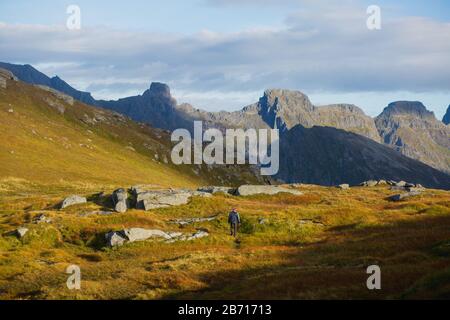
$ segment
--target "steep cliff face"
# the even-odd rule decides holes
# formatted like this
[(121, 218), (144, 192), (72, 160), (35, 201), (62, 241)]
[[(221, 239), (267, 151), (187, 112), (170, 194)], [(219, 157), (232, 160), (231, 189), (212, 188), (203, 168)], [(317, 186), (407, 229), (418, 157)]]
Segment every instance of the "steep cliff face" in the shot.
[(444, 124), (449, 125), (450, 123), (450, 104), (447, 109), (446, 113), (443, 118), (442, 121)]
[(375, 120), (378, 130), (383, 142), (403, 154), (409, 157), (420, 161), (445, 172), (450, 172), (450, 128), (437, 120), (432, 112), (428, 111), (424, 105), (420, 102), (400, 101), (389, 104), (379, 116)]
[(360, 135), (329, 127), (318, 127), (306, 128), (299, 125), (286, 132), (280, 139), (280, 170), (276, 178), (289, 182), (316, 183), (324, 185), (335, 185), (343, 183), (358, 184), (363, 180), (378, 179), (391, 179), (397, 181), (403, 180), (423, 184), (424, 186), (450, 189), (450, 176), (416, 160), (407, 157), (389, 147), (376, 142)]
[(373, 118), (365, 115), (362, 109), (354, 105), (348, 104), (337, 104), (333, 105), (329, 105), (316, 108), (317, 118), (316, 124), (322, 126), (328, 126), (359, 134), (378, 142), (382, 141), (381, 140)]

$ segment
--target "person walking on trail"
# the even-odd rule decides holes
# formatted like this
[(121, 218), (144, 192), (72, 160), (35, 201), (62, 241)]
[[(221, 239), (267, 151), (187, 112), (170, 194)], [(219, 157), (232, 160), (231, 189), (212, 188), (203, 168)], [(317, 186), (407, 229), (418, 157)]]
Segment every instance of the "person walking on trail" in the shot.
[(239, 214), (236, 209), (237, 208), (233, 208), (228, 217), (228, 222), (230, 225), (230, 235), (236, 237), (237, 235), (238, 226), (241, 222)]

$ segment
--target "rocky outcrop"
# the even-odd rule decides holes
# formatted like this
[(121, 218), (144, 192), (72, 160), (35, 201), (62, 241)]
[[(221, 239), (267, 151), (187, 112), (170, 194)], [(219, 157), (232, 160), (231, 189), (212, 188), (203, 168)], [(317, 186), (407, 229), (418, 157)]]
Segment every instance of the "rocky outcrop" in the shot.
[(341, 184), (337, 186), (337, 188), (345, 190), (350, 188), (349, 184)]
[(300, 182), (310, 184), (317, 184), (333, 186), (345, 183), (352, 185), (358, 185), (361, 181), (385, 179), (398, 181), (403, 180), (417, 182), (427, 187), (434, 188), (450, 189), (450, 175), (444, 173), (418, 161), (405, 156), (391, 148), (363, 136), (329, 127), (321, 127), (305, 128), (301, 126), (296, 126), (284, 134), (280, 139), (280, 169), (275, 178), (288, 183)]
[(395, 150), (406, 156), (420, 161), (444, 172), (450, 173), (450, 127), (444, 124), (436, 119), (433, 112), (427, 110), (425, 106), (420, 102), (410, 101), (400, 101), (389, 104), (379, 116), (375, 120), (376, 125), (383, 142)]
[(272, 195), (280, 193), (287, 193), (295, 195), (302, 195), (302, 192), (299, 191), (294, 189), (282, 187), (281, 186), (263, 185), (241, 185), (236, 191), (236, 195), (241, 196), (248, 196), (252, 195), (263, 194)]
[(17, 81), (18, 80), (17, 77), (15, 77), (13, 73), (8, 70), (1, 68), (0, 69), (0, 88), (6, 89), (7, 87), (7, 80)]
[(82, 204), (87, 202), (87, 198), (76, 195), (73, 195), (64, 199), (61, 205), (61, 209), (63, 209), (73, 205)]
[(200, 230), (192, 234), (184, 234), (180, 232), (166, 232), (159, 230), (154, 229), (134, 228), (131, 228), (118, 231), (112, 231), (106, 234), (105, 237), (107, 245), (111, 247), (120, 246), (126, 243), (130, 243), (138, 241), (143, 241), (151, 239), (159, 239), (170, 243), (177, 241), (188, 241), (208, 236), (209, 235), (206, 231)]
[(112, 195), (112, 200), (114, 205), (114, 209), (116, 212), (123, 213), (127, 211), (128, 207), (128, 192), (124, 189), (121, 188), (114, 191)]

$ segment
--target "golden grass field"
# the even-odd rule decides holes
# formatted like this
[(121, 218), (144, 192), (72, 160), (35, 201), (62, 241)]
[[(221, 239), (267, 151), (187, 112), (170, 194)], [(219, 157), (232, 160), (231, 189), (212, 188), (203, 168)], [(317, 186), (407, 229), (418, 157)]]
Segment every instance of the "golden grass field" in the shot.
[[(90, 197), (93, 202), (60, 210), (52, 208), (70, 191), (64, 187), (47, 189), (45, 185), (29, 187), (26, 181), (6, 180), (1, 184), (0, 253), (0, 299), (176, 299), (180, 298), (203, 299), (275, 299), (450, 298), (450, 195), (447, 191), (428, 190), (419, 196), (403, 202), (390, 202), (386, 198), (394, 192), (385, 187), (357, 187), (346, 190), (308, 185), (298, 188), (305, 193), (300, 196), (287, 195), (239, 197), (223, 194), (208, 198), (194, 198), (190, 204), (146, 212), (132, 209), (126, 213), (107, 216), (93, 215), (82, 217), (83, 213), (104, 209), (109, 200), (95, 199), (95, 193), (104, 189), (87, 189), (71, 190)], [(219, 213), (219, 220), (194, 224), (183, 228), (183, 232), (205, 227), (210, 233), (209, 237), (188, 242), (166, 243), (153, 240), (128, 244), (118, 248), (106, 248), (103, 238), (105, 232), (126, 227), (139, 227), (178, 231), (179, 227), (169, 222), (175, 218), (208, 216)], [(238, 242), (228, 235), (227, 214), (230, 207), (237, 207), (243, 219)], [(371, 291), (366, 288), (366, 266), (377, 263), (382, 269), (382, 290)], [(65, 287), (68, 275), (64, 272), (69, 264), (79, 265), (82, 273), (81, 290), (70, 290)], [(20, 240), (8, 233), (24, 225), (31, 230)], [(48, 224), (32, 224), (33, 218), (42, 212), (53, 221)], [(301, 223), (301, 219), (313, 219), (316, 223)], [(258, 223), (259, 218), (267, 219), (263, 225)]]
[[(450, 192), (428, 189), (418, 196), (399, 202), (391, 202), (386, 198), (396, 193), (387, 186), (369, 187), (354, 187), (348, 190), (308, 185), (298, 187), (304, 194), (300, 196), (287, 195), (239, 197), (221, 194), (208, 198), (197, 197), (185, 205), (145, 212), (133, 209), (124, 214), (100, 215), (84, 215), (94, 211), (110, 209), (109, 196), (114, 189), (140, 183), (164, 187), (194, 188), (207, 184), (236, 186), (244, 182), (256, 183), (256, 179), (244, 168), (203, 168), (177, 167), (162, 161), (170, 148), (167, 133), (128, 120), (114, 121), (113, 113), (102, 111), (109, 122), (89, 123), (85, 119), (92, 119), (99, 110), (76, 102), (74, 106), (64, 104), (66, 109), (63, 115), (47, 104), (49, 93), (24, 84), (8, 81), (8, 90), (0, 90), (0, 273), (0, 299), (270, 299), (359, 299), (450, 298)], [(180, 230), (186, 233), (204, 227), (211, 233), (209, 237), (187, 242), (167, 243), (152, 240), (128, 244), (118, 248), (106, 248), (104, 237), (105, 232), (131, 227), (153, 228), (168, 231), (180, 231), (170, 219), (212, 216), (219, 213), (218, 220), (190, 225)], [(382, 289), (373, 291), (366, 289), (366, 266), (377, 263), (382, 269)], [(228, 235), (227, 214), (231, 207), (237, 207), (243, 220), (238, 242)], [(73, 264), (81, 266), (81, 290), (68, 290), (66, 268)], [(57, 205), (71, 193), (88, 197), (88, 203), (59, 210)], [(12, 233), (23, 225), (31, 230), (21, 239)], [(49, 223), (32, 223), (40, 213), (53, 220)]]

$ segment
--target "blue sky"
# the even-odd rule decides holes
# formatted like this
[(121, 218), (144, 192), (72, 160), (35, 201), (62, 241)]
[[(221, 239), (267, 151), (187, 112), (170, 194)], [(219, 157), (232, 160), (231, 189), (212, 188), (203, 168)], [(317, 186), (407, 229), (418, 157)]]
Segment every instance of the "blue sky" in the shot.
[[(19, 63), (31, 63), (49, 75), (57, 74), (77, 88), (90, 91), (98, 98), (116, 98), (143, 92), (153, 80), (167, 82), (179, 102), (187, 102), (208, 110), (235, 110), (256, 101), (265, 88), (280, 87), (304, 91), (315, 104), (341, 103), (353, 103), (361, 107), (370, 115), (377, 115), (389, 102), (402, 99), (421, 100), (441, 118), (450, 101), (450, 1), (371, 1), (343, 0), (339, 1), (285, 0), (176, 0), (158, 1), (130, 0), (126, 1), (86, 0), (61, 1), (51, 0), (32, 0), (0, 1), (0, 60)], [(73, 32), (66, 29), (66, 7), (75, 3), (81, 8), (82, 30)], [(382, 30), (368, 31), (365, 25), (367, 5), (380, 5), (382, 16)]]

